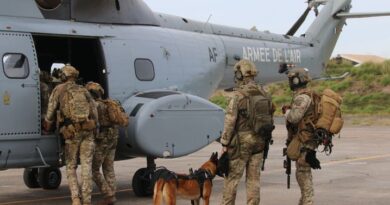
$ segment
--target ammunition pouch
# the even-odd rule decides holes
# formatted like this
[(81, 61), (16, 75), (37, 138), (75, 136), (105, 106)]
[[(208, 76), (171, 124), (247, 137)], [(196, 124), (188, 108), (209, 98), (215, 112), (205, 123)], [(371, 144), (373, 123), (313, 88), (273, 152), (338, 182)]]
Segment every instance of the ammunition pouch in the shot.
[(97, 125), (95, 120), (87, 120), (83, 122), (79, 123), (72, 122), (72, 120), (68, 118), (65, 118), (60, 124), (61, 127), (66, 126), (73, 125), (76, 131), (91, 131), (95, 129), (96, 129)]
[(76, 132), (76, 128), (71, 124), (70, 125), (64, 126), (61, 127), (59, 131), (65, 140), (72, 140), (75, 136)]
[(291, 160), (296, 161), (300, 157), (301, 153), (302, 143), (299, 138), (300, 137), (295, 136), (289, 144), (286, 151), (287, 155)]
[(88, 120), (82, 123), (81, 124), (81, 130), (90, 131), (94, 130), (94, 128), (95, 130), (97, 126), (95, 120)]

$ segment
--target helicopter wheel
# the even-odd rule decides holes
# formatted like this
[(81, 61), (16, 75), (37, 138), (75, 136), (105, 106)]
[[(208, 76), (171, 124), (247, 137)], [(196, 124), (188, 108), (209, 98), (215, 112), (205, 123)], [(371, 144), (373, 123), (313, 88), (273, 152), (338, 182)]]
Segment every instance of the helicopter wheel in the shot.
[(155, 169), (156, 171), (155, 157), (148, 156), (147, 159), (147, 167), (145, 168), (138, 169), (135, 173), (132, 180), (132, 185), (133, 191), (137, 197), (145, 197), (152, 196), (153, 194), (153, 188), (154, 184), (152, 184), (152, 180)]
[(142, 168), (138, 170), (137, 170), (134, 175), (132, 181), (132, 187), (134, 192), (136, 196), (141, 197), (146, 197), (154, 195), (151, 187), (151, 175), (153, 172), (154, 171), (147, 168)]
[(38, 178), (39, 185), (44, 189), (56, 189), (60, 186), (62, 178), (62, 175), (60, 170), (56, 167), (50, 167), (46, 168), (41, 168), (39, 169)]
[(38, 168), (25, 168), (24, 171), (23, 175), (23, 179), (25, 184), (28, 188), (39, 188), (41, 187), (38, 181)]

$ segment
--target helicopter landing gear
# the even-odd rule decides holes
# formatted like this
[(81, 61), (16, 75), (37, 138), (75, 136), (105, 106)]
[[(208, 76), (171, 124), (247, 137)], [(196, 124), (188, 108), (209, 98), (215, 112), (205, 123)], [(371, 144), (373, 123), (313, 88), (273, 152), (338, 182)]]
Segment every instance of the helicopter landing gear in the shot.
[(147, 157), (147, 167), (145, 168), (138, 169), (135, 173), (132, 180), (132, 187), (134, 192), (136, 196), (141, 197), (145, 197), (152, 196), (153, 194), (153, 187), (152, 180), (153, 174), (156, 168), (155, 159), (154, 157)]
[(62, 175), (60, 170), (56, 167), (49, 167), (47, 168), (40, 168), (39, 170), (38, 177), (38, 181), (40, 185), (43, 189), (56, 189), (60, 186), (62, 178)]
[(38, 168), (25, 168), (24, 171), (23, 175), (23, 179), (25, 184), (28, 188), (40, 188), (40, 186), (38, 182)]
[(60, 186), (62, 178), (62, 175), (60, 170), (56, 167), (45, 167), (43, 168), (27, 168), (25, 169), (23, 174), (23, 178), (25, 185), (29, 188), (35, 188), (52, 189), (56, 189)]

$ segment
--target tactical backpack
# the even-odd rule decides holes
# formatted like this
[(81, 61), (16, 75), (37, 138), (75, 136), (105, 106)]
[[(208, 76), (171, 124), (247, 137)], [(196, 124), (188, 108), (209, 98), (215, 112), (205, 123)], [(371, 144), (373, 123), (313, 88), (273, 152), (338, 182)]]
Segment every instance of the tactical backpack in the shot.
[(240, 92), (245, 96), (247, 104), (247, 111), (248, 117), (252, 130), (257, 134), (263, 135), (266, 134), (271, 133), (274, 127), (273, 124), (273, 117), (272, 104), (271, 97), (266, 94), (261, 88), (254, 90), (245, 91), (240, 89)]
[(317, 107), (317, 112), (319, 117), (317, 122), (314, 126), (318, 129), (323, 129), (327, 131), (332, 134), (337, 134), (341, 131), (344, 122), (341, 115), (341, 106), (342, 100), (341, 96), (334, 92), (333, 90), (329, 89), (325, 89), (322, 94), (321, 99)]
[(129, 122), (129, 119), (121, 105), (116, 101), (109, 99), (105, 99), (107, 100), (103, 100), (103, 101), (107, 107), (108, 117), (111, 123), (116, 124), (114, 125), (119, 125), (123, 127), (127, 126)]
[(70, 120), (74, 123), (81, 123), (86, 121), (89, 119), (90, 111), (90, 105), (86, 95), (88, 91), (83, 87), (79, 85), (75, 84), (71, 84), (64, 92), (63, 97), (61, 98), (63, 101), (61, 105), (60, 109), (63, 114), (65, 118)]
[(311, 129), (304, 128), (307, 121), (303, 120), (304, 127), (299, 134), (300, 134), (302, 143), (307, 140), (312, 139), (318, 143), (318, 145), (324, 145), (324, 150), (322, 150), (328, 154), (331, 154), (333, 145), (332, 140), (333, 135), (337, 134), (341, 131), (344, 122), (341, 115), (341, 106), (342, 100), (341, 96), (336, 93), (330, 89), (325, 89), (321, 95), (318, 95), (312, 92), (307, 93), (311, 98), (314, 105), (314, 113), (308, 118), (310, 123), (313, 127), (313, 133), (307, 131)]

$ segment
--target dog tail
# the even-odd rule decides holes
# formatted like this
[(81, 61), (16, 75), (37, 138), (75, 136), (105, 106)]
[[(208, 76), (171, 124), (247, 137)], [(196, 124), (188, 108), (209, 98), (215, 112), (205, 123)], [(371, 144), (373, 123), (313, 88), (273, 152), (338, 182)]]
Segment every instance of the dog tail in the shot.
[(166, 181), (162, 179), (158, 179), (160, 180), (157, 180), (154, 186), (154, 194), (153, 199), (154, 205), (160, 205), (162, 204), (163, 196), (163, 190), (165, 182)]

